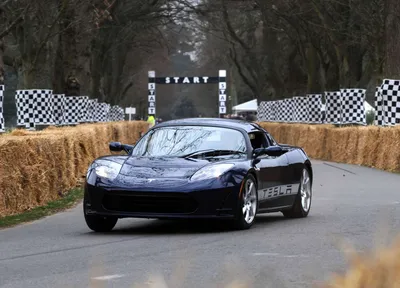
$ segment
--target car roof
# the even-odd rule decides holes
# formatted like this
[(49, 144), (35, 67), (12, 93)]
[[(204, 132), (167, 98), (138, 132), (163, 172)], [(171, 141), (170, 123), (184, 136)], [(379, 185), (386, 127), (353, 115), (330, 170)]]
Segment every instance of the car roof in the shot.
[(179, 119), (166, 121), (158, 124), (153, 128), (184, 125), (205, 126), (209, 126), (227, 128), (240, 129), (244, 130), (248, 133), (250, 132), (259, 131), (260, 127), (255, 123), (250, 122), (243, 120), (234, 119), (220, 118), (187, 118), (183, 119)]

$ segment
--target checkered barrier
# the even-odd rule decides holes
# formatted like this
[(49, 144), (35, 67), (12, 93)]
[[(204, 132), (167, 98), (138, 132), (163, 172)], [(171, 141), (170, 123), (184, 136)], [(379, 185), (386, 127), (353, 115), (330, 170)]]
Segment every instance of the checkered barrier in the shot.
[(322, 123), (322, 95), (320, 94), (309, 94), (306, 96), (307, 102), (307, 113), (308, 111), (307, 123), (314, 124), (318, 124)]
[(65, 108), (66, 98), (64, 94), (53, 94), (53, 110), (54, 124), (58, 126), (60, 126), (64, 124), (64, 118)]
[(291, 99), (293, 99), (293, 122), (298, 123), (304, 123), (307, 121), (308, 117), (307, 102), (307, 98), (305, 97), (299, 96), (295, 96)]
[(36, 125), (54, 125), (53, 108), (53, 97), (52, 90), (36, 89), (31, 89), (29, 90), (17, 90), (15, 96), (17, 112), (17, 127), (21, 128), (24, 127), (33, 131), (36, 127)]
[(29, 90), (33, 94), (34, 104), (34, 112), (35, 126), (44, 125), (54, 125), (53, 108), (53, 95), (52, 90)]
[(4, 85), (0, 85), (0, 133), (4, 132), (5, 126), (5, 124), (3, 115), (3, 111), (4, 93)]
[[(30, 104), (29, 103), (29, 91), (27, 90), (17, 90), (15, 96), (15, 100), (17, 112), (17, 127), (20, 128), (34, 129), (35, 127), (34, 123), (33, 106), (30, 108), (32, 113), (31, 117), (29, 120), (29, 109), (25, 107)], [(31, 120), (30, 124), (26, 125), (25, 121), (27, 116), (29, 122), (30, 119)], [(28, 113), (28, 115), (25, 114)]]
[(89, 102), (89, 97), (87, 96), (78, 96), (79, 107), (79, 111), (78, 122), (81, 123), (85, 123), (89, 122), (89, 120), (87, 116), (88, 112), (87, 113)]
[(375, 110), (375, 119), (374, 124), (378, 126), (383, 126), (385, 122), (384, 121), (384, 109), (381, 91), (381, 87), (379, 86), (377, 86), (375, 92), (374, 106)]
[[(112, 107), (106, 103), (98, 103), (98, 99), (91, 99), (87, 96), (65, 96), (65, 94), (53, 94), (53, 91), (48, 89), (30, 89), (28, 90), (16, 90), (15, 95), (15, 99), (17, 122), (17, 127), (31, 130), (35, 130), (36, 126), (45, 125), (55, 125), (59, 126), (66, 125), (76, 125), (82, 123), (96, 122), (123, 121), (125, 118), (124, 109), (116, 105)], [(4, 85), (0, 85), (0, 132), (4, 132), (5, 127), (3, 113), (4, 89)]]
[(257, 109), (257, 117), (258, 121), (274, 121), (275, 119), (274, 101), (264, 101), (260, 103)]
[(35, 101), (33, 93), (31, 93), (31, 90), (24, 90), (23, 93), (23, 100), (24, 104), (23, 109), (23, 115), (25, 128), (29, 130), (35, 130), (36, 126), (35, 125)]
[(276, 100), (278, 101), (274, 101), (275, 118), (275, 122), (284, 122), (284, 118), (285, 110), (284, 112), (285, 106), (284, 100)]
[(113, 122), (116, 121), (123, 121), (125, 117), (123, 109), (117, 105), (110, 107), (109, 113), (108, 116), (108, 120)]
[(117, 116), (116, 121), (123, 121), (125, 120), (125, 116), (124, 109), (122, 107), (118, 107), (118, 111), (116, 116), (116, 118)]
[(17, 90), (15, 96), (15, 100), (17, 115), (17, 127), (20, 128), (25, 127), (24, 114), (24, 108), (25, 104), (24, 97), (24, 91), (20, 90)]
[(269, 121), (275, 121), (276, 119), (276, 102), (274, 101), (270, 101), (268, 102), (267, 103), (267, 104), (269, 112), (268, 117), (269, 115)]
[(341, 123), (341, 92), (339, 91), (326, 91), (325, 94), (325, 102), (326, 100), (325, 111), (326, 114), (325, 119), (325, 123), (330, 124), (335, 124), (337, 125)]
[(110, 105), (106, 103), (97, 103), (95, 107), (95, 112), (94, 119), (95, 117), (95, 122), (108, 122), (108, 114), (110, 109)]
[(365, 89), (341, 89), (341, 115), (342, 121), (341, 119), (341, 124), (353, 124), (366, 125), (366, 116), (364, 104), (365, 101), (366, 91)]
[(383, 119), (384, 125), (390, 126), (399, 125), (400, 123), (400, 80), (384, 79), (380, 90), (383, 103)]
[(90, 99), (89, 98), (88, 103), (86, 118), (87, 122), (91, 123), (95, 122), (95, 114), (98, 101), (98, 99)]
[(66, 98), (65, 96), (64, 116), (64, 121), (63, 125), (75, 125), (79, 124), (80, 114), (80, 104), (79, 97), (81, 96), (67, 96)]
[(282, 117), (283, 122), (293, 122), (293, 102), (292, 98), (287, 98), (283, 100), (283, 112)]

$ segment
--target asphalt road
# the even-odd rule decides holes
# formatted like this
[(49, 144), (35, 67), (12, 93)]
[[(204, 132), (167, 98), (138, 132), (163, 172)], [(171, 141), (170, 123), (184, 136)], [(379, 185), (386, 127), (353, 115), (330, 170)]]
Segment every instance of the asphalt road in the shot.
[(339, 244), (343, 241), (351, 242), (359, 250), (372, 248), (384, 240), (391, 239), (400, 231), (400, 175), (383, 172), (363, 167), (314, 161), (315, 177), (313, 201), (310, 216), (305, 219), (287, 220), (279, 213), (257, 217), (257, 224), (247, 231), (228, 231), (220, 224), (206, 223), (195, 225), (188, 223), (148, 220), (123, 219), (111, 234), (96, 234), (87, 229), (83, 219), (81, 206), (36, 222), (0, 231), (0, 287), (26, 288), (33, 287), (137, 287), (152, 287), (157, 275), (163, 275), (169, 287), (223, 287), (235, 280), (249, 283), (249, 287), (310, 287), (330, 277), (332, 272), (341, 272), (346, 268), (347, 262)]

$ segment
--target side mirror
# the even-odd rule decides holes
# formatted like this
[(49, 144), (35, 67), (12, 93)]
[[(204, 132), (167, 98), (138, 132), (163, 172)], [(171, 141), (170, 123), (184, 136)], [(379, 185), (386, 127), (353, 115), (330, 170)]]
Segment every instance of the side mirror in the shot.
[(110, 151), (119, 152), (123, 151), (124, 149), (123, 150), (123, 145), (119, 142), (111, 142), (109, 145), (109, 147)]
[(254, 158), (258, 158), (261, 155), (265, 154), (269, 156), (280, 156), (285, 153), (281, 146), (270, 146), (266, 148), (255, 148), (253, 152)]
[(266, 149), (264, 148), (257, 148), (253, 150), (253, 154), (254, 158), (258, 158), (260, 155), (265, 154)]
[(126, 144), (122, 144), (119, 142), (111, 142), (109, 145), (109, 147), (110, 151), (119, 152), (124, 151), (128, 154), (133, 150), (134, 146)]
[(265, 150), (265, 154), (266, 154), (270, 156), (280, 156), (285, 153), (282, 147), (278, 146), (270, 146), (267, 148), (263, 150)]

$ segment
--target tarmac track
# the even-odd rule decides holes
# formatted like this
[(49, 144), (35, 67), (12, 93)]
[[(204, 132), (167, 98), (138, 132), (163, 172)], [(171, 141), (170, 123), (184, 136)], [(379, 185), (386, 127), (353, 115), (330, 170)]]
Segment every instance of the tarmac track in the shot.
[(31, 223), (0, 231), (0, 287), (14, 288), (45, 287), (140, 287), (149, 287), (157, 275), (163, 275), (169, 287), (223, 287), (235, 280), (249, 283), (249, 287), (309, 287), (327, 279), (334, 272), (343, 272), (347, 264), (345, 256), (339, 245), (341, 241), (350, 242), (358, 250), (371, 249), (383, 242), (391, 239), (400, 232), (400, 175), (380, 171), (363, 167), (318, 161), (314, 160), (315, 180), (312, 208), (308, 218), (291, 220), (285, 218), (279, 213), (258, 216), (256, 224), (249, 231), (228, 231), (222, 224), (206, 222), (195, 225), (189, 222), (126, 219), (120, 220), (113, 232), (106, 234), (94, 234), (85, 226), (81, 205), (62, 213)]

